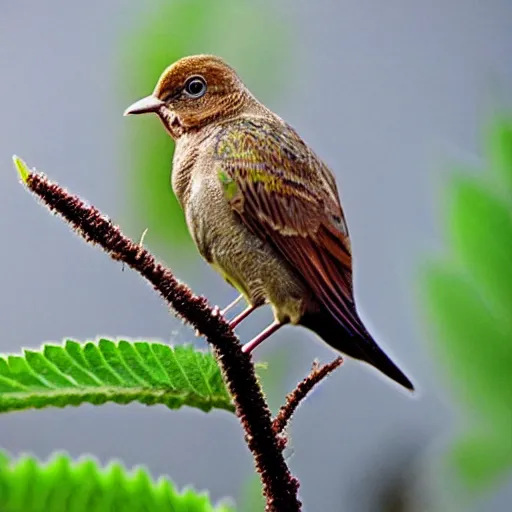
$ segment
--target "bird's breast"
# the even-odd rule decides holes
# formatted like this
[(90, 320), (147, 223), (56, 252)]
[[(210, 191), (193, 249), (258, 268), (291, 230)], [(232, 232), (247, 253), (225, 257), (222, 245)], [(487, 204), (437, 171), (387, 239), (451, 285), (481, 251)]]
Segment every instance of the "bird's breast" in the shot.
[(202, 256), (210, 263), (214, 263), (217, 254), (222, 251), (225, 240), (234, 235), (234, 232), (238, 229), (237, 222), (231, 209), (224, 196), (219, 182), (210, 175), (199, 172), (192, 177), (189, 188), (188, 197), (185, 207), (185, 216), (190, 233)]

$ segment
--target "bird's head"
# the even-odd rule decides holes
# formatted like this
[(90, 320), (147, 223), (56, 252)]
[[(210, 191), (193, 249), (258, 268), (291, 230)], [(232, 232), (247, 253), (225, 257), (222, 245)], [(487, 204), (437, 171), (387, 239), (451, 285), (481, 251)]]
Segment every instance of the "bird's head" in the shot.
[(180, 59), (165, 70), (160, 77), (152, 94), (136, 102), (126, 109), (124, 115), (150, 113), (156, 113), (159, 117), (172, 137), (176, 138), (186, 131), (200, 128), (212, 122), (233, 116), (242, 111), (245, 104), (251, 96), (233, 69), (220, 58), (209, 55), (197, 55)]

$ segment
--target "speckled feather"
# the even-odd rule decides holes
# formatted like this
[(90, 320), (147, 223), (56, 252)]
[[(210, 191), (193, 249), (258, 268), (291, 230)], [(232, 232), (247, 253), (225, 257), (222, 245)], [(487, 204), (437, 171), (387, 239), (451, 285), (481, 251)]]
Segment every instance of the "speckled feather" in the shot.
[(353, 335), (361, 329), (360, 323), (354, 314), (355, 310), (352, 292), (351, 258), (348, 231), (341, 207), (338, 201), (335, 183), (328, 168), (309, 148), (293, 129), (280, 121), (274, 122), (264, 119), (239, 119), (223, 126), (216, 137), (215, 154), (219, 161), (221, 169), (221, 179), (230, 204), (250, 230), (258, 236), (274, 245), (299, 273), (327, 309), (343, 321)]

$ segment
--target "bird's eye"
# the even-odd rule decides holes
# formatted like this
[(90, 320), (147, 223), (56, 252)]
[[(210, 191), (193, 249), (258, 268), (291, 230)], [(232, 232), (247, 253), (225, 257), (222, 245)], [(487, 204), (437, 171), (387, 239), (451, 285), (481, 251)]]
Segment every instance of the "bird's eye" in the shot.
[(207, 88), (205, 80), (201, 77), (197, 76), (189, 78), (185, 84), (184, 90), (187, 95), (192, 98), (199, 98), (203, 96), (206, 92)]

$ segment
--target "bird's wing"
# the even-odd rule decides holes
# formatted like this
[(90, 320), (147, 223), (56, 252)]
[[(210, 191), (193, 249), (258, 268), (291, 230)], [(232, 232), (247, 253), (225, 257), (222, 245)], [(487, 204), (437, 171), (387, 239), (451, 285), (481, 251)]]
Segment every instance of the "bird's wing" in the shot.
[(322, 304), (340, 321), (351, 334), (362, 334), (364, 329), (356, 313), (353, 296), (351, 253), (348, 231), (333, 177), (329, 170), (309, 148), (292, 128), (277, 121), (272, 123), (262, 120), (245, 119), (227, 124), (218, 134), (215, 149), (218, 173), (226, 196), (232, 207), (249, 229), (262, 239), (272, 244), (288, 261)]

